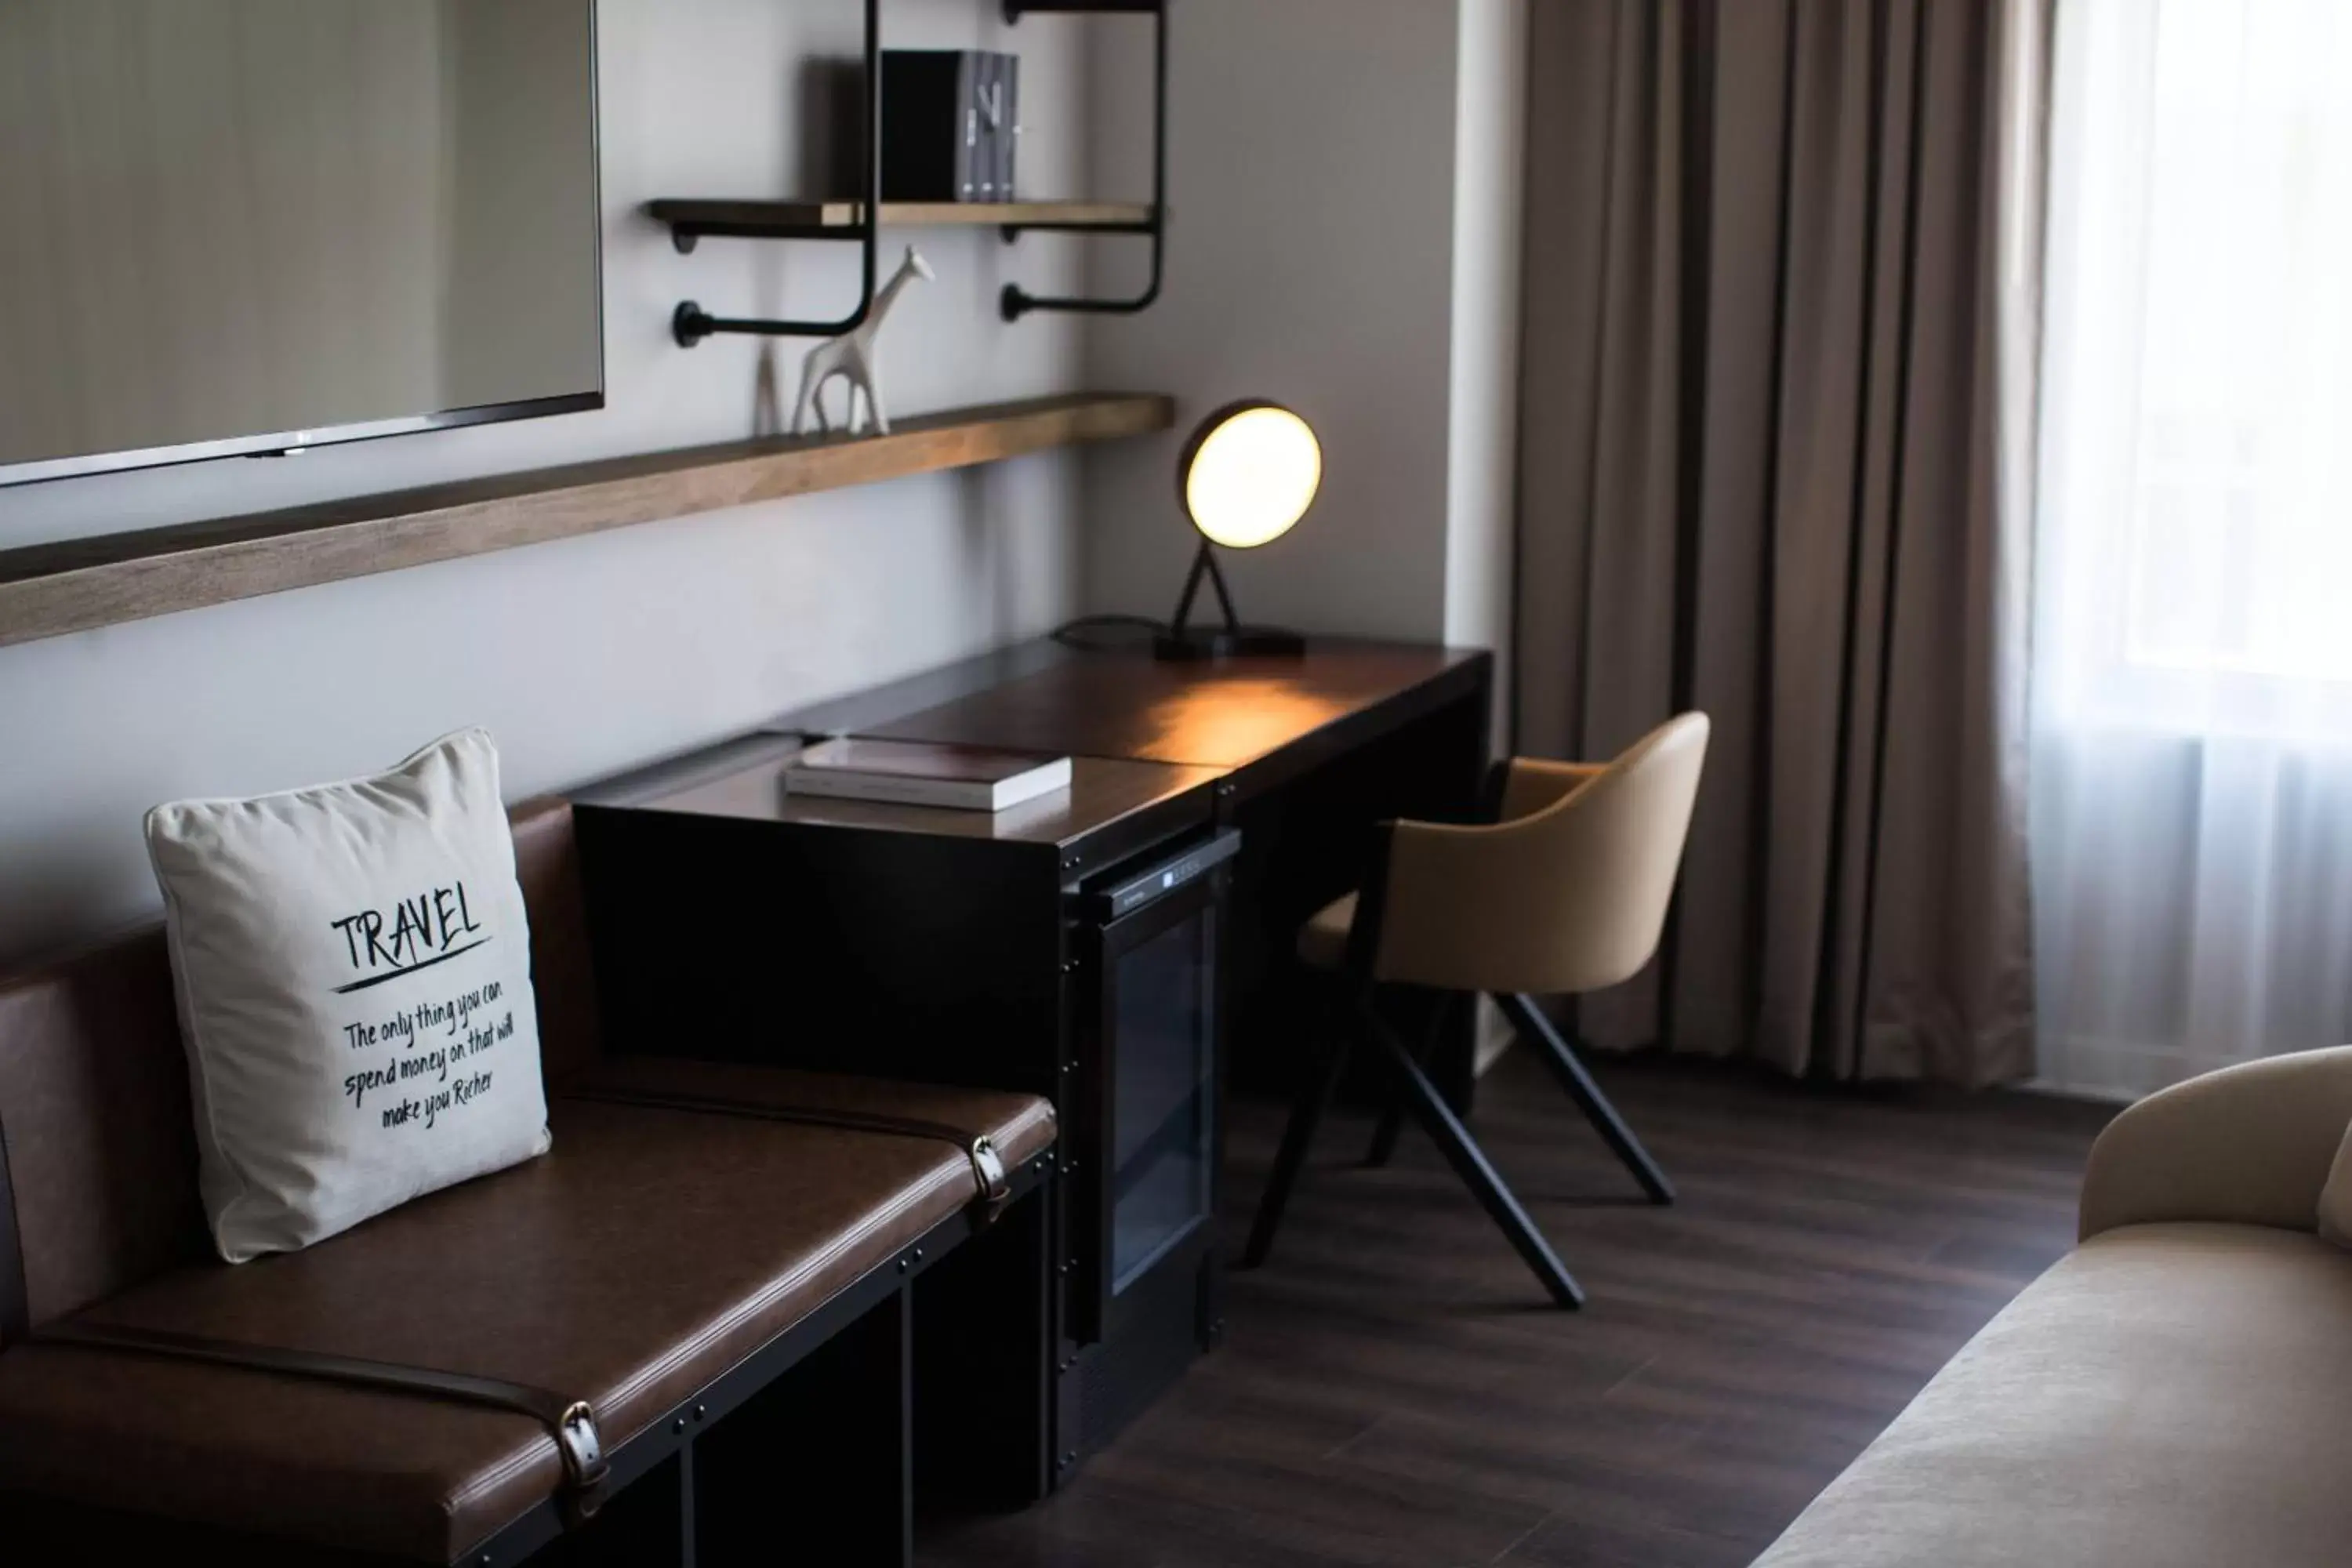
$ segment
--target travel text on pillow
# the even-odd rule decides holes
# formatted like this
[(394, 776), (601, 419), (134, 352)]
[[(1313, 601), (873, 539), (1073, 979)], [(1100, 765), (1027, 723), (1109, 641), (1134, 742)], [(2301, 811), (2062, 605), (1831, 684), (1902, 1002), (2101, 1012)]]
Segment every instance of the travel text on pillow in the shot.
[(365, 989), (451, 959), (491, 940), (470, 915), (462, 879), (410, 899), (398, 900), (389, 912), (372, 909), (329, 922), (346, 941), (350, 962), (360, 977), (335, 989), (338, 994)]

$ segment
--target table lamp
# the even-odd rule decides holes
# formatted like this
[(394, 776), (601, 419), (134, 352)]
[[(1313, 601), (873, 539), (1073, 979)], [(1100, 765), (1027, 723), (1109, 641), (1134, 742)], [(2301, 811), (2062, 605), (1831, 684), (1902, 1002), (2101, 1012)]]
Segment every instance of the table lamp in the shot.
[[(1320, 444), (1305, 420), (1290, 409), (1264, 399), (1231, 403), (1204, 417), (1184, 447), (1178, 467), (1179, 496), (1202, 541), (1169, 628), (1154, 639), (1155, 654), (1165, 659), (1205, 659), (1241, 656), (1299, 657), (1305, 642), (1295, 631), (1242, 626), (1215, 556), (1214, 548), (1254, 549), (1286, 534), (1312, 505), (1323, 474)], [(1213, 586), (1224, 620), (1221, 626), (1192, 626), (1189, 618), (1204, 576)]]

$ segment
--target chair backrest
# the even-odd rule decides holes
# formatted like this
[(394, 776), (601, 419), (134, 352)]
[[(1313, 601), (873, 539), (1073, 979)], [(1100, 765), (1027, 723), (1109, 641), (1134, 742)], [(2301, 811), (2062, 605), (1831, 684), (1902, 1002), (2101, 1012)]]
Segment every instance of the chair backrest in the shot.
[[(1709, 726), (1703, 713), (1674, 718), (1543, 806), (1493, 826), (1466, 826), (1406, 822), (1394, 826), (1374, 963), (1375, 979), (1457, 989), (1549, 994), (1594, 990), (1632, 978), (1654, 953), (1672, 896), (1702, 769)], [(1514, 788), (1509, 794), (1525, 797), (1547, 792)]]
[[(0, 978), (0, 1345), (20, 1288), (26, 1321), (35, 1327), (210, 1252), (198, 1192), (187, 1068), (179, 1032), (171, 968), (162, 927), (152, 926), (74, 957)], [(545, 1073), (551, 1084), (593, 1059), (600, 1046), (569, 804), (544, 800), (518, 806), (511, 815), (518, 871), (531, 924), (532, 965)]]

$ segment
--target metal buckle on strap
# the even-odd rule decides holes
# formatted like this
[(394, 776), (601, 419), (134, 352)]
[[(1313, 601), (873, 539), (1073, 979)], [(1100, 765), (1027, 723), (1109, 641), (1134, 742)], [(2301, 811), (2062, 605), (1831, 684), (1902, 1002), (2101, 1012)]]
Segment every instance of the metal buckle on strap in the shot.
[(607, 1477), (608, 1467), (593, 1408), (585, 1401), (574, 1402), (562, 1411), (553, 1433), (571, 1485), (583, 1499), (591, 1498)]
[(972, 1140), (969, 1151), (976, 1179), (986, 1201), (992, 1205), (1002, 1205), (1012, 1194), (1009, 1177), (1004, 1163), (990, 1137), (982, 1133)]

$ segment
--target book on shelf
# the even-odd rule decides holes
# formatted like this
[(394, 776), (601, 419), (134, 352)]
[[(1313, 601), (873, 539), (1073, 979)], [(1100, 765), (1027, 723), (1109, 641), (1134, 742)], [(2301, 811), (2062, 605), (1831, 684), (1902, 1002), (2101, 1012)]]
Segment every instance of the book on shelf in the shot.
[(972, 89), (975, 135), (971, 156), (977, 200), (987, 204), (1006, 199), (997, 184), (997, 147), (1003, 130), (1003, 90), (999, 68), (1002, 56), (983, 50), (975, 55), (975, 78)]
[(788, 794), (996, 812), (1070, 785), (1073, 771), (1071, 760), (954, 744), (840, 737), (817, 742), (803, 750), (784, 773)]
[(998, 95), (994, 102), (994, 159), (996, 200), (1005, 203), (1016, 202), (1016, 165), (1020, 133), (1019, 112), (1019, 57), (1007, 53), (996, 55)]

